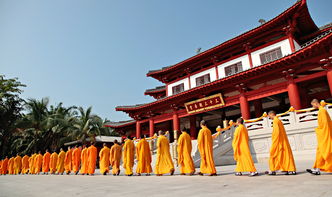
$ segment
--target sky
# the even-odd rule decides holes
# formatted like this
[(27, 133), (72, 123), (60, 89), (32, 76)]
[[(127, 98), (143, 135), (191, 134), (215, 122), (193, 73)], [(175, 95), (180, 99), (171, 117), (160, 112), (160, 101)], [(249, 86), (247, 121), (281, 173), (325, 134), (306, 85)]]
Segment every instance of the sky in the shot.
[[(27, 85), (22, 95), (24, 99), (49, 97), (51, 105), (63, 102), (65, 106), (75, 105), (85, 107), (92, 106), (94, 113), (113, 121), (126, 120), (130, 118), (124, 113), (115, 111), (116, 106), (144, 103), (153, 101), (153, 97), (145, 96), (143, 91), (163, 84), (145, 75), (148, 71), (175, 64), (194, 55), (199, 47), (206, 50), (255, 27), (259, 25), (258, 19), (270, 20), (295, 3), (295, 0), (235, 0), (231, 1), (221, 0), (56, 0), (27, 0), (23, 1), (13, 0), (0, 0), (0, 73), (10, 77), (18, 77), (21, 82)], [(307, 0), (310, 13), (315, 23), (319, 26), (332, 22), (332, 0)]]

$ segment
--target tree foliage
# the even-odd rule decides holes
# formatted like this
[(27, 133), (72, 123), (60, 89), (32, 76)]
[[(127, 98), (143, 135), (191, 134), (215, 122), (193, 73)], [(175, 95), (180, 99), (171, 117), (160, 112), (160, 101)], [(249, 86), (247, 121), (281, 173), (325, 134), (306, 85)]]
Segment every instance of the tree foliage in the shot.
[(17, 154), (30, 154), (39, 151), (44, 151), (48, 149), (55, 151), (62, 147), (64, 143), (76, 140), (80, 140), (84, 143), (87, 138), (93, 138), (98, 135), (112, 135), (112, 129), (103, 126), (109, 121), (98, 116), (92, 113), (92, 106), (86, 109), (74, 106), (66, 107), (61, 103), (55, 106), (49, 104), (49, 98), (42, 98), (41, 100), (31, 99), (24, 100), (19, 97), (22, 91), (21, 88), (26, 86), (20, 83), (16, 78), (7, 80), (4, 76), (0, 76), (0, 130), (0, 151), (0, 157), (16, 155)]

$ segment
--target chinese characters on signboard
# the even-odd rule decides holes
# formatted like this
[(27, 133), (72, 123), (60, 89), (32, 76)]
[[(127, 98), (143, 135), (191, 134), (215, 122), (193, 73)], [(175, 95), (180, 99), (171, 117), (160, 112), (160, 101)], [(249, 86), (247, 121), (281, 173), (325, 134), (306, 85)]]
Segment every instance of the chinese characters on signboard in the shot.
[(219, 107), (225, 105), (224, 101), (221, 94), (217, 94), (207, 97), (197, 100), (186, 103), (185, 106), (188, 113), (193, 113)]

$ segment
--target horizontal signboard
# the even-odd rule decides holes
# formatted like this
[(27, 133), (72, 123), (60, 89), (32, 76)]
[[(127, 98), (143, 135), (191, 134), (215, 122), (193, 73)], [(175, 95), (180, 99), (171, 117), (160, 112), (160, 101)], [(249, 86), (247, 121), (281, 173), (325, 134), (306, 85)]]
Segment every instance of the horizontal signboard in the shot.
[(185, 104), (186, 109), (188, 113), (194, 113), (207, 110), (225, 105), (223, 98), (221, 93), (200, 99), (186, 103)]

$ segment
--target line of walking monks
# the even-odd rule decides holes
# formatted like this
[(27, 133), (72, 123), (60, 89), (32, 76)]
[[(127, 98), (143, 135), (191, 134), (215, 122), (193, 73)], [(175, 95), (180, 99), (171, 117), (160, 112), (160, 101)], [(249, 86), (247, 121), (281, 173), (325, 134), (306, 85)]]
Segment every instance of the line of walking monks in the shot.
[[(59, 155), (55, 152), (51, 154), (47, 151), (43, 156), (40, 152), (30, 157), (26, 155), (22, 158), (18, 155), (9, 159), (6, 158), (0, 162), (0, 171), (2, 175), (9, 174), (33, 174), (46, 173), (56, 174), (70, 173), (92, 175), (95, 173), (97, 157), (97, 148), (92, 144), (89, 148), (83, 146), (82, 150), (77, 146), (73, 149), (68, 148), (67, 152), (60, 150)], [(139, 176), (143, 174), (150, 175), (152, 172), (151, 160), (152, 162), (150, 147), (143, 135), (136, 146), (129, 136), (122, 147), (115, 139), (113, 147), (108, 148), (105, 143), (99, 154), (99, 161), (100, 173), (105, 175), (110, 172), (110, 166), (112, 175), (119, 175), (121, 157), (123, 162), (123, 167), (127, 176), (132, 176), (134, 173), (133, 169), (135, 162), (135, 153), (136, 155), (136, 174)], [(264, 173), (271, 175), (276, 175), (277, 170), (287, 175), (296, 175), (296, 168), (293, 155), (284, 126), (274, 111), (270, 111), (267, 116), (273, 120), (272, 142), (270, 153), (269, 166), (270, 170)], [(318, 109), (318, 127), (315, 129), (318, 143), (316, 154), (316, 160), (312, 169), (307, 169), (307, 172), (316, 175), (320, 175), (320, 171), (332, 172), (332, 123), (328, 113), (318, 100), (314, 99), (311, 103), (314, 108)], [(250, 152), (248, 132), (241, 117), (235, 123), (236, 127), (232, 144), (234, 152), (234, 160), (237, 162), (235, 170), (237, 176), (241, 176), (243, 172), (249, 172), (249, 176), (254, 176), (258, 175)], [(203, 119), (197, 140), (201, 158), (199, 175), (206, 174), (212, 176), (217, 175), (213, 155), (213, 137), (204, 120)], [(173, 175), (175, 170), (173, 161), (170, 154), (169, 140), (164, 135), (163, 131), (159, 131), (158, 135), (156, 162), (154, 172), (157, 176), (168, 174)], [(191, 155), (192, 147), (190, 135), (185, 131), (183, 131), (178, 140), (178, 161), (181, 175), (193, 175), (195, 171), (194, 163)]]

